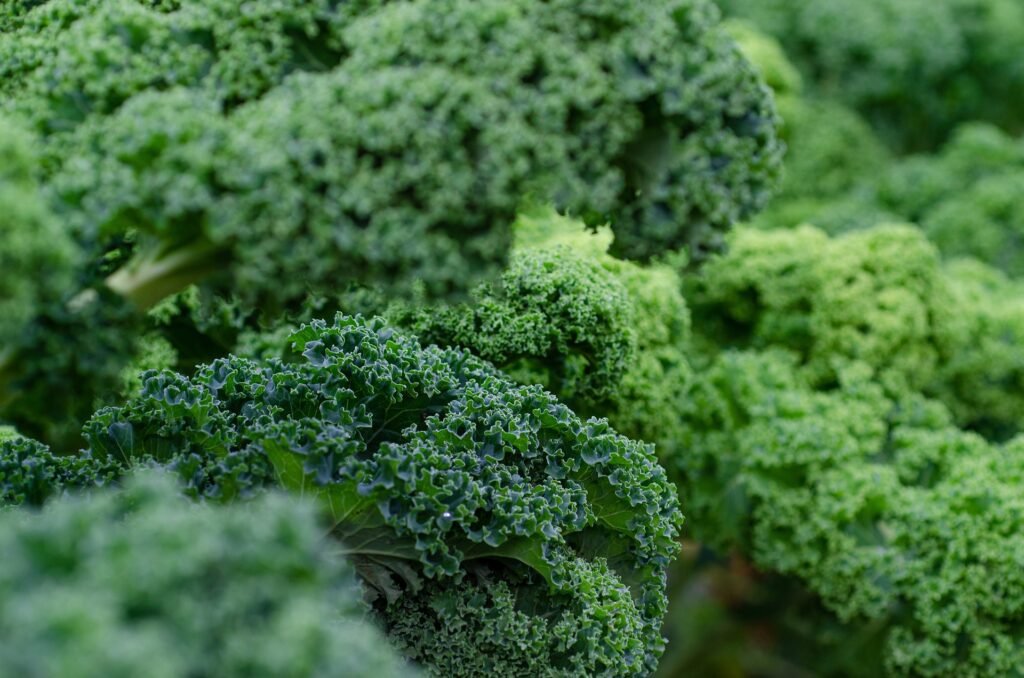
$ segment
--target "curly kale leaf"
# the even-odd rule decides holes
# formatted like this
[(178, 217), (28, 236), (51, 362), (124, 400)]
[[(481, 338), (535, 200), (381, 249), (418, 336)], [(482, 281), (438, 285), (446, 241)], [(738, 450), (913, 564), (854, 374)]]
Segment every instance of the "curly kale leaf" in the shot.
[(105, 464), (89, 457), (54, 455), (48, 447), (34, 440), (22, 436), (8, 428), (0, 430), (0, 507), (19, 506), (40, 506), (50, 497), (70, 491), (90, 488), (102, 485), (117, 478), (122, 470), (118, 464)]
[(784, 348), (800, 356), (801, 369), (816, 388), (833, 387), (843, 367), (858, 363), (867, 365), (891, 395), (910, 390), (937, 396), (957, 415), (958, 423), (1002, 439), (1020, 428), (1019, 414), (1024, 392), (1019, 342), (1024, 333), (1024, 310), (1021, 306), (1019, 285), (981, 264), (942, 265), (936, 250), (918, 229), (903, 225), (885, 225), (832, 238), (808, 225), (787, 231), (762, 232), (744, 229), (735, 233), (730, 253), (707, 264), (700, 274), (688, 278), (689, 296), (706, 346), (714, 346), (712, 354), (725, 348)]
[[(696, 259), (721, 245), (723, 231), (762, 208), (777, 181), (781, 155), (772, 95), (723, 29), (708, 0), (567, 2), (444, 0), (333, 2), (165, 2), (54, 0), (31, 7), (20, 4), (5, 14), (13, 29), (0, 35), (0, 80), (4, 111), (15, 110), (33, 124), (42, 161), (33, 171), (44, 199), (83, 254), (88, 275), (76, 287), (103, 286), (144, 310), (196, 283), (201, 286), (197, 316), (228, 327), (188, 328), (177, 349), (197, 337), (199, 363), (237, 348), (238, 331), (302, 315), (312, 305), (322, 318), (338, 309), (318, 301), (353, 283), (378, 285), (395, 297), (423, 288), (431, 298), (455, 298), (493, 276), (507, 263), (513, 221), (522, 205), (550, 202), (595, 224), (612, 219), (617, 253), (642, 260), (686, 246)], [(98, 352), (96, 370), (105, 379), (135, 359), (142, 326), (124, 330), (126, 355)], [(0, 382), (11, 366), (35, 360), (20, 346), (13, 356), (0, 356)], [(86, 372), (75, 376), (90, 395), (117, 390), (107, 382), (92, 385)], [(34, 317), (31, 299), (18, 305), (18, 326)], [(36, 429), (28, 432), (66, 446), (69, 437)], [(0, 400), (26, 399), (18, 389), (3, 389)], [(90, 353), (79, 341), (62, 353)], [(68, 429), (75, 430), (77, 410), (68, 409)], [(21, 425), (21, 413), (3, 415)]]
[(0, 513), (0, 547), (5, 555), (0, 566), (0, 657), (5, 675), (60, 675), (74, 678), (101, 675), (141, 675), (167, 677), (325, 676), (394, 677), (415, 675), (363, 617), (351, 567), (327, 551), (312, 507), (281, 496), (270, 496), (238, 506), (197, 506), (183, 499), (169, 479), (148, 474), (130, 479), (124, 489), (50, 501), (41, 512), (9, 511)]
[[(638, 674), (652, 669), (662, 646), (659, 630), (665, 607), (664, 571), (674, 554), (681, 517), (675, 492), (648, 447), (615, 433), (604, 420), (583, 420), (539, 387), (519, 386), (466, 352), (421, 345), (379, 322), (339, 316), (332, 325), (321, 321), (306, 326), (292, 337), (305, 363), (227, 358), (200, 368), (192, 380), (169, 372), (144, 374), (142, 392), (123, 407), (103, 409), (85, 426), (92, 456), (129, 465), (150, 459), (177, 469), (192, 495), (224, 499), (279, 484), (322, 501), (349, 553), (412, 560), (428, 578), (463, 578), (470, 563), (481, 559), (521, 562), (555, 593), (575, 601), (594, 587), (616, 597), (614, 623), (566, 649), (571, 655), (600, 656), (601, 671)], [(619, 625), (632, 630), (631, 640), (620, 648), (608, 635)]]
[(614, 253), (642, 260), (687, 245), (695, 257), (720, 246), (720, 232), (763, 207), (777, 180), (782, 149), (775, 137), (776, 117), (766, 86), (719, 24), (716, 8), (701, 0), (658, 0), (640, 5), (626, 0), (605, 0), (588, 4), (585, 10), (569, 0), (539, 3), (530, 1), (433, 0), (409, 3), (393, 3), (354, 22), (345, 34), (352, 47), (350, 62), (364, 70), (389, 65), (432, 63), (478, 78), (508, 94), (510, 106), (521, 112), (533, 127), (548, 133), (565, 161), (550, 186), (536, 196), (584, 216), (592, 225), (610, 220), (615, 232)]
[(0, 91), (6, 95), (4, 107), (24, 114), (49, 140), (51, 161), (59, 164), (64, 137), (84, 121), (109, 115), (138, 93), (184, 87), (199, 90), (230, 107), (257, 99), (295, 71), (325, 71), (340, 63), (344, 53), (339, 34), (351, 15), (361, 11), (369, 3), (280, 0), (250, 4), (237, 0), (214, 0), (210, 2), (158, 2), (151, 0), (51, 0), (22, 15), (18, 27), (0, 37)]
[(676, 420), (663, 414), (678, 410), (689, 380), (690, 368), (687, 351), (690, 334), (690, 317), (675, 264), (664, 263), (641, 265), (608, 255), (613, 236), (608, 226), (590, 231), (583, 222), (544, 208), (521, 213), (515, 225), (515, 246), (510, 266), (497, 283), (479, 288), (468, 303), (451, 306), (394, 304), (385, 311), (390, 321), (413, 331), (425, 342), (463, 348), (490, 361), (521, 384), (540, 383), (578, 410), (607, 417), (614, 427), (628, 436), (655, 443), (657, 453), (671, 457), (678, 451)]
[(599, 563), (580, 560), (572, 565), (579, 594), (552, 593), (542, 578), (528, 572), (498, 572), (484, 566), (476, 567), (459, 583), (427, 581), (418, 596), (403, 596), (383, 613), (383, 622), (393, 643), (406, 655), (429, 665), (436, 676), (564, 676), (627, 675), (637, 672), (620, 658), (634, 662), (645, 652), (634, 616), (628, 612), (633, 601), (616, 576)]
[[(237, 109), (207, 90), (180, 83), (141, 89), (104, 114), (83, 121), (66, 142), (53, 187), (72, 225), (90, 238), (136, 229), (142, 234), (137, 262), (111, 285), (146, 306), (180, 288), (181, 281), (233, 270), (230, 290), (273, 307), (346, 278), (403, 287), (418, 279), (436, 296), (466, 288), (505, 260), (510, 224), (523, 200), (548, 200), (594, 219), (609, 215), (616, 227), (616, 251), (643, 258), (685, 245), (697, 252), (720, 245), (720, 232), (761, 208), (775, 182), (781, 153), (770, 95), (701, 0), (661, 0), (642, 10), (621, 0), (581, 10), (557, 3), (424, 0), (388, 4), (343, 23), (347, 58), (331, 71), (302, 71)], [(716, 77), (680, 77), (708, 70)]]
[[(880, 658), (893, 675), (1000, 675), (1013, 672), (1023, 661), (1018, 640), (1024, 602), (1024, 581), (1019, 575), (1024, 546), (1020, 538), (1022, 509), (1019, 489), (1024, 468), (1020, 439), (1000, 447), (955, 427), (943, 405), (909, 392), (892, 399), (859, 368), (844, 371), (836, 390), (813, 389), (799, 372), (794, 354), (777, 351), (724, 352), (696, 382), (687, 422), (691, 454), (678, 459), (678, 475), (690, 501), (698, 537), (720, 547), (748, 553), (759, 568), (798, 578), (851, 628), (879, 631), (885, 643)], [(878, 675), (861, 665), (857, 675)]]
[(495, 364), (519, 383), (542, 385), (568, 403), (589, 408), (615, 395), (636, 349), (636, 335), (630, 324), (629, 303), (625, 288), (595, 260), (578, 256), (569, 248), (561, 247), (550, 250), (516, 252), (498, 282), (476, 289), (472, 304), (438, 308), (408, 308), (392, 313), (392, 320), (414, 332), (424, 343), (466, 347), (476, 355)]

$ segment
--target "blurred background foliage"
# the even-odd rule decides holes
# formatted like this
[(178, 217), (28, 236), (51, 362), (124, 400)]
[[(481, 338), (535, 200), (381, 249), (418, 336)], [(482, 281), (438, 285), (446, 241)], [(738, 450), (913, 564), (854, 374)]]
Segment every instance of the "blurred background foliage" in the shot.
[[(131, 3), (53, 3), (47, 26), (29, 26), (24, 10), (0, 15), (8, 36), (42, 30), (51, 41), (0, 39), (0, 57), (15, 53), (0, 89), (32, 129), (0, 122), (0, 203), (13, 218), (0, 283), (0, 344), (33, 347), (24, 362), (0, 352), (0, 406), (5, 420), (67, 452), (76, 448), (82, 416), (139, 388), (138, 370), (172, 368), (184, 372), (223, 354), (292, 360), (286, 339), (300, 323), (339, 311), (377, 315), (431, 343), (470, 349), (522, 383), (543, 385), (582, 415), (605, 416), (622, 434), (651, 443), (677, 486), (687, 519), (682, 556), (671, 572), (661, 676), (745, 677), (1019, 675), (1024, 664), (1024, 437), (1024, 6), (1017, 0), (719, 0), (726, 33), (705, 2), (651, 2), (658, 11), (685, 6), (689, 14), (646, 16), (637, 2), (602, 2), (591, 33), (564, 27), (557, 14), (532, 14), (505, 57), (549, 50), (566, 56), (565, 69), (535, 72), (523, 56), (507, 86), (526, 119), (515, 118), (480, 85), (509, 70), (505, 60), (466, 60), (460, 50), (436, 50), (437, 14), (389, 5), (362, 33), (346, 30), (353, 18), (274, 2), (234, 39), (239, 50), (213, 54), (195, 25), (232, 16), (228, 0), (165, 18)], [(182, 81), (151, 83), (163, 51), (131, 42), (134, 76), (105, 81), (73, 57), (127, 24), (155, 31), (153, 40), (195, 40), (174, 69)], [(470, 149), (491, 133), (494, 180), (477, 184), (471, 163), (398, 112), (441, 109), (437, 123)], [(96, 83), (86, 113), (46, 78), (68, 59)], [(445, 172), (419, 196), (399, 140), (408, 137)], [(460, 8), (459, 43), (484, 39), (487, 15), (467, 1), (435, 0), (418, 8)], [(396, 123), (410, 126), (360, 151), (369, 162), (324, 169), (323, 147), (342, 157), (353, 142)], [(665, 45), (686, 44), (700, 58), (637, 70), (635, 44), (655, 55)], [(567, 128), (546, 129), (540, 90), (561, 92)], [(264, 33), (285, 36), (262, 64), (243, 58)], [(699, 87), (679, 93), (662, 69), (690, 68)], [(595, 79), (600, 106), (565, 83), (580, 75)], [(408, 32), (410, 54), (391, 51), (390, 31)], [(153, 294), (142, 318), (121, 298)], [(421, 59), (437, 67), (421, 79), (402, 69)], [(41, 267), (57, 273), (33, 285), (23, 273)], [(285, 220), (245, 221), (265, 209)], [(561, 43), (578, 45), (579, 61), (568, 60)], [(321, 116), (361, 105), (361, 116)], [(71, 218), (72, 236), (53, 224)], [(334, 239), (338, 220), (353, 231)], [(3, 400), (13, 382), (22, 398)], [(208, 77), (222, 67), (237, 79)], [(446, 99), (454, 75), (463, 87)], [(528, 130), (530, 144), (510, 142)], [(603, 179), (630, 176), (623, 187)]]
[[(781, 189), (765, 210), (732, 234), (730, 253), (687, 290), (696, 335), (691, 360), (729, 345), (746, 352), (782, 347), (796, 352), (817, 394), (836, 392), (836, 349), (857, 347), (856, 361), (873, 365), (876, 378), (896, 401), (923, 394), (939, 402), (947, 424), (929, 423), (935, 446), (969, 445), (963, 452), (1012, 476), (1018, 449), (1024, 410), (1024, 186), (1024, 5), (1013, 0), (868, 0), (848, 3), (825, 0), (719, 0), (729, 30), (775, 91), (786, 155)], [(726, 537), (718, 546), (689, 542), (670, 584), (672, 606), (665, 629), (671, 641), (658, 675), (742, 677), (921, 675), (1010, 675), (1021, 670), (1020, 655), (1001, 650), (1020, 643), (1015, 626), (972, 658), (971, 641), (989, 633), (961, 622), (987, 606), (965, 590), (986, 587), (1012, 608), (1020, 591), (980, 574), (971, 554), (952, 556), (917, 585), (935, 586), (934, 572), (960, 570), (942, 589), (974, 611), (946, 609), (947, 629), (959, 646), (948, 653), (934, 652), (943, 643), (899, 645), (930, 623), (917, 614), (909, 633), (891, 631), (909, 611), (898, 594), (875, 613), (838, 609), (828, 597), (824, 561), (802, 566), (809, 577), (791, 577), (795, 560), (767, 558), (764, 549)], [(721, 504), (694, 511), (700, 488), (683, 482), (682, 496), (691, 528), (699, 535), (722, 513)], [(744, 436), (731, 438), (733, 464), (744, 464), (742, 449), (761, 451), (779, 437), (758, 435), (755, 448), (745, 448)], [(872, 317), (826, 318), (830, 302), (821, 295), (842, 299), (843, 314), (866, 312)], [(997, 497), (1005, 483), (985, 473), (980, 493)], [(833, 445), (821, 424), (803, 431), (818, 445)], [(855, 587), (886, 568), (851, 569)], [(719, 385), (743, 396), (735, 376), (719, 378)], [(866, 542), (881, 550), (899, 539), (889, 535)], [(935, 549), (955, 549), (956, 538), (950, 531)], [(892, 527), (891, 503), (876, 523)], [(890, 256), (878, 258), (880, 243), (888, 238)], [(969, 492), (962, 477), (953, 492)], [(889, 580), (885, 590), (898, 592), (899, 584)], [(915, 455), (927, 448), (917, 437)], [(790, 451), (798, 439), (785, 437)], [(1001, 547), (1019, 554), (1014, 543)]]

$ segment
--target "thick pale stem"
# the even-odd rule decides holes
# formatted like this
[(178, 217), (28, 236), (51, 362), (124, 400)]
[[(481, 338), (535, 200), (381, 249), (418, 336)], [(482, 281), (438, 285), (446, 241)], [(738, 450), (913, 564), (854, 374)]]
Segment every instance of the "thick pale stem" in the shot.
[(165, 255), (134, 260), (108, 277), (105, 282), (110, 289), (129, 301), (141, 311), (151, 307), (163, 299), (184, 289), (188, 286), (217, 271), (223, 252), (221, 248), (208, 241), (203, 240)]
[[(139, 312), (143, 312), (165, 298), (216, 272), (220, 266), (224, 256), (223, 249), (208, 241), (202, 240), (166, 253), (160, 253), (135, 259), (108, 277), (105, 282), (110, 289), (133, 304)], [(0, 408), (10, 402), (14, 397), (9, 385), (17, 366), (18, 352), (10, 348), (0, 348)], [(68, 303), (69, 310), (86, 305), (97, 294), (91, 288), (72, 298)]]

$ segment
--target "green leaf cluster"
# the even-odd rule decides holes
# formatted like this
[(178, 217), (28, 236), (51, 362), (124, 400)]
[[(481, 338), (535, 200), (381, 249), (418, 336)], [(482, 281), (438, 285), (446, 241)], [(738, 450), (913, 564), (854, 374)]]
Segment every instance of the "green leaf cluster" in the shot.
[(621, 433), (653, 443), (659, 456), (678, 453), (674, 418), (664, 415), (682, 408), (689, 376), (690, 311), (683, 297), (680, 269), (686, 265), (684, 257), (643, 265), (618, 259), (608, 253), (613, 236), (607, 227), (591, 230), (581, 222), (546, 207), (523, 212), (515, 224), (516, 244), (509, 267), (496, 283), (479, 287), (467, 302), (453, 305), (389, 305), (385, 312), (389, 321), (409, 329), (427, 342), (463, 348), (488, 360), (520, 384), (540, 383), (578, 410), (607, 418)]
[(827, 0), (717, 0), (727, 15), (745, 19), (778, 40), (798, 68), (809, 91), (851, 106), (866, 117), (890, 146), (902, 150), (923, 150), (937, 148), (959, 123), (982, 119), (1020, 131), (1024, 74), (1019, 67), (1024, 47), (1024, 9), (1014, 0), (868, 0), (843, 4)]
[(958, 424), (1000, 438), (1020, 429), (1024, 374), (1018, 347), (1024, 334), (1024, 308), (1019, 284), (980, 264), (943, 265), (935, 248), (917, 228), (894, 223), (831, 238), (811, 226), (775, 231), (739, 229), (734, 233), (729, 254), (715, 260), (688, 281), (690, 300), (705, 338), (702, 344), (717, 351), (732, 347), (761, 349), (780, 347), (799, 355), (799, 368), (815, 388), (830, 388), (838, 383), (838, 375), (850, 365), (862, 364), (889, 393), (920, 392), (940, 398), (957, 416)]
[(723, 352), (697, 380), (689, 422), (691, 454), (679, 459), (679, 471), (688, 495), (697, 537), (720, 548), (746, 552), (758, 568), (797, 578), (847, 625), (847, 634), (869, 630), (881, 639), (881, 653), (862, 657), (847, 671), (855, 675), (904, 675), (1011, 675), (1021, 664), (1019, 633), (1024, 587), (1019, 575), (1022, 553), (1020, 531), (1021, 438), (1000, 446), (956, 427), (944, 405), (909, 392), (890, 398), (865, 369), (844, 370), (835, 389), (822, 390), (808, 384), (793, 352), (775, 350)]
[[(25, 275), (3, 273), (0, 288), (16, 287), (9, 329), (0, 327), (0, 401), (22, 400), (0, 416), (57, 445), (75, 446), (74, 432), (88, 411), (107, 400), (154, 331), (164, 337), (185, 369), (236, 349), (242, 336), (288, 320), (330, 317), (340, 306), (335, 296), (351, 284), (370, 284), (397, 298), (421, 291), (432, 299), (457, 296), (498, 274), (507, 262), (517, 210), (534, 202), (555, 204), (595, 225), (610, 220), (615, 229), (614, 253), (643, 260), (686, 246), (697, 259), (720, 247), (724, 230), (761, 209), (777, 182), (782, 150), (771, 93), (719, 23), (718, 11), (705, 0), (659, 0), (639, 6), (625, 0), (603, 0), (597, 3), (445, 0), (330, 2), (171, 2), (53, 0), (5, 4), (0, 37), (0, 111), (32, 130), (33, 165), (22, 173), (40, 199), (18, 199), (19, 266), (52, 266), (54, 291), (25, 289)], [(123, 308), (143, 311), (193, 289), (195, 301), (168, 325), (110, 320)], [(65, 421), (34, 422), (57, 383), (75, 381), (78, 398), (60, 408)], [(120, 350), (92, 338), (94, 330), (117, 324)], [(39, 348), (51, 323), (64, 339), (55, 356)], [(50, 248), (32, 254), (47, 221), (58, 226)]]
[(50, 501), (41, 512), (24, 509), (0, 512), (0, 666), (2, 676), (156, 676), (162, 678), (200, 677), (345, 676), (396, 678), (417, 675), (386, 643), (380, 633), (364, 617), (351, 567), (331, 555), (324, 544), (312, 506), (281, 496), (267, 496), (240, 506), (198, 506), (184, 499), (169, 478), (151, 472), (127, 479), (124, 489)]
[[(144, 373), (142, 390), (124, 406), (101, 409), (85, 427), (89, 461), (101, 468), (126, 468), (154, 463), (173, 469), (191, 497), (220, 502), (252, 496), (264, 488), (281, 486), (319, 501), (348, 554), (373, 564), (365, 579), (383, 595), (382, 614), (410, 648), (410, 655), (440, 674), (459, 652), (480, 655), (457, 675), (476, 675), (487, 660), (486, 646), (471, 645), (472, 633), (449, 655), (421, 651), (437, 626), (466, 623), (485, 634), (493, 624), (525, 624), (524, 637), (508, 643), (528, 643), (532, 650), (505, 658), (510, 676), (539, 661), (549, 675), (642, 675), (652, 670), (663, 647), (659, 626), (665, 611), (665, 569), (675, 553), (681, 520), (676, 492), (648, 446), (616, 433), (603, 419), (583, 420), (538, 386), (520, 386), (463, 350), (428, 348), (378, 322), (340, 316), (330, 325), (321, 321), (305, 326), (292, 337), (302, 363), (224, 358), (202, 367), (192, 379), (168, 371)], [(494, 616), (455, 619), (441, 601), (470, 583), (482, 587), (481, 600), (493, 598)], [(437, 616), (435, 622), (411, 627), (401, 623), (406, 608)], [(43, 454), (31, 463), (49, 468), (54, 462)], [(60, 479), (50, 475), (50, 486), (60, 490)], [(545, 602), (522, 610), (529, 600)]]

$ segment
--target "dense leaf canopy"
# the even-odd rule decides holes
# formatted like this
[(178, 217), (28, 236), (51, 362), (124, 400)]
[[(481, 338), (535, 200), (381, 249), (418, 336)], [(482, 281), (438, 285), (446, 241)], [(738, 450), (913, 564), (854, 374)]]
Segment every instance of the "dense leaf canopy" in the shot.
[[(174, 469), (192, 497), (221, 502), (252, 496), (266, 487), (281, 486), (318, 499), (332, 520), (333, 532), (366, 569), (366, 579), (387, 601), (382, 611), (413, 657), (441, 673), (447, 660), (439, 653), (421, 653), (432, 625), (400, 623), (409, 610), (436, 616), (435, 625), (470, 623), (441, 605), (452, 593), (425, 579), (479, 587), (481, 596), (522, 629), (531, 652), (506, 658), (512, 674), (538, 661), (551, 675), (642, 674), (651, 670), (662, 648), (659, 623), (665, 609), (665, 568), (674, 554), (681, 518), (675, 492), (648, 447), (615, 433), (604, 420), (582, 420), (538, 386), (519, 386), (463, 351), (428, 348), (380, 323), (340, 316), (333, 324), (313, 323), (293, 336), (303, 363), (222, 359), (201, 368), (192, 380), (169, 371), (144, 374), (141, 392), (123, 407), (101, 409), (85, 427), (90, 454), (73, 461), (51, 456), (46, 449), (25, 439), (4, 443), (8, 501), (38, 502), (43, 495), (115, 476), (136, 465), (154, 463)], [(488, 649), (469, 644), (452, 650), (451, 661), (466, 653), (480, 655), (459, 675), (477, 675)], [(510, 609), (509, 589), (522, 601), (544, 596), (544, 610)], [(481, 616), (479, 634), (498, 621)]]
[(0, 546), (5, 554), (0, 567), (0, 674), (7, 676), (55, 675), (85, 678), (91, 676), (228, 677), (285, 675), (308, 677), (347, 676), (394, 678), (417, 675), (386, 644), (378, 631), (363, 618), (351, 567), (327, 553), (310, 506), (280, 497), (267, 497), (240, 507), (199, 507), (185, 501), (168, 478), (148, 475), (131, 479), (125, 490), (64, 499), (48, 504), (41, 513), (22, 510), (0, 511)]
[[(196, 301), (174, 326), (155, 328), (187, 366), (237, 349), (237, 333), (292, 317), (329, 317), (339, 306), (329, 299), (348, 284), (374, 285), (393, 297), (456, 298), (499, 273), (507, 261), (518, 208), (549, 202), (596, 225), (612, 220), (615, 253), (644, 260), (684, 246), (697, 258), (721, 247), (724, 231), (763, 207), (778, 179), (782, 151), (771, 93), (718, 22), (718, 12), (707, 0), (603, 1), (594, 3), (475, 0), (358, 1), (186, 2), (51, 0), (4, 4), (0, 37), (0, 111), (30, 129), (35, 160), (25, 171), (12, 213), (0, 226), (19, 247), (19, 266), (48, 266), (56, 270), (47, 290), (25, 289), (24, 275), (3, 273), (0, 289), (16, 286), (0, 332), (0, 401), (22, 400), (2, 415), (47, 441), (74, 446), (73, 433), (91, 408), (108, 400), (118, 379), (154, 336), (142, 323), (119, 322), (120, 352), (81, 328), (110, 325), (119, 305), (143, 310), (164, 304), (198, 284)], [(62, 407), (66, 421), (42, 423), (31, 419), (58, 384), (75, 379), (80, 396)], [(42, 360), (40, 346), (56, 332), (70, 357)], [(61, 224), (53, 240), (68, 245), (33, 252), (48, 224)]]

